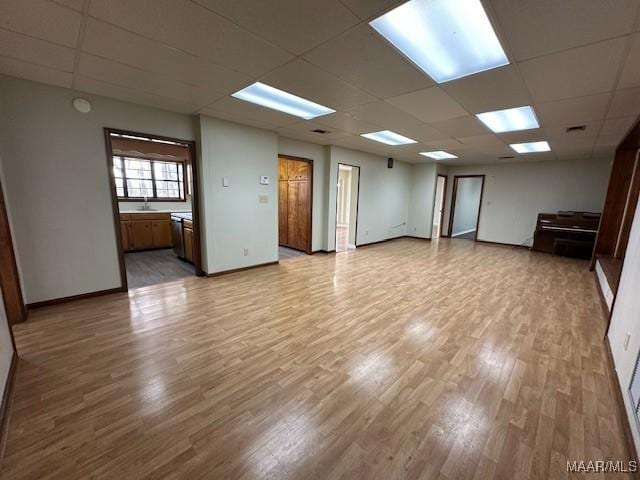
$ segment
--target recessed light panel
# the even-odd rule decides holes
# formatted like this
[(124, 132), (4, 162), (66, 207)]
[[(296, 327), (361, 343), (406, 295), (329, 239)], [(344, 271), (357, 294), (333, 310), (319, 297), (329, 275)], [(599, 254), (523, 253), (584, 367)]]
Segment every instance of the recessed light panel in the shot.
[(458, 158), (458, 157), (454, 155), (444, 151), (433, 151), (429, 152), (420, 152), (420, 156), (421, 155), (434, 159), (438, 160), (447, 159), (451, 159)]
[(335, 112), (335, 110), (283, 91), (260, 82), (257, 82), (239, 91), (232, 94), (233, 97), (292, 115), (308, 120)]
[(528, 106), (521, 107), (482, 113), (476, 115), (478, 119), (494, 132), (499, 133), (540, 128), (534, 111), (532, 107)]
[(421, 69), (438, 83), (445, 82), (509, 64), (507, 57), (479, 0), (410, 0), (369, 23), (372, 27)]
[(389, 145), (401, 145), (417, 143), (415, 140), (409, 138), (388, 130), (373, 132), (369, 133), (361, 134), (361, 136), (369, 139), (383, 143)]
[(515, 144), (510, 144), (510, 147), (519, 153), (530, 153), (550, 151), (550, 147), (547, 141), (540, 141), (536, 142), (532, 142)]

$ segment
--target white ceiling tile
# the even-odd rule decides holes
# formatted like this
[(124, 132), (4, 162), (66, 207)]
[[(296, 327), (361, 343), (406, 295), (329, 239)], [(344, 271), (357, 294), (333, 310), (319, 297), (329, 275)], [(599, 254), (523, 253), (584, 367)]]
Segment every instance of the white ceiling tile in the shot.
[(220, 16), (192, 2), (181, 0), (92, 0), (89, 14), (100, 19), (127, 29), (184, 51), (189, 52), (215, 63), (253, 75), (260, 75), (284, 63), (292, 58), (290, 54), (232, 23)]
[(185, 84), (156, 74), (134, 68), (106, 59), (84, 53), (80, 56), (79, 73), (87, 77), (113, 84), (133, 89), (143, 90), (151, 94), (183, 102), (188, 105), (205, 106), (225, 95), (225, 93), (208, 88), (204, 88)]
[(485, 135), (492, 132), (487, 127), (474, 116), (467, 115), (465, 116), (439, 122), (432, 123), (429, 125), (448, 136), (456, 138), (473, 136), (478, 135)]
[(357, 119), (351, 113), (338, 111), (338, 112), (320, 117), (311, 121), (318, 124), (318, 125), (327, 127), (329, 129), (337, 129), (352, 134), (359, 134), (382, 129), (381, 127), (372, 123)]
[(573, 98), (544, 103), (538, 103), (534, 104), (534, 109), (538, 118), (542, 125), (551, 124), (570, 126), (583, 124), (587, 122), (604, 118), (606, 114), (611, 94), (609, 93)]
[(360, 22), (359, 18), (338, 0), (324, 0), (320, 3), (316, 0), (203, 0), (194, 0), (198, 3), (222, 15), (231, 21), (251, 31), (273, 43), (295, 54), (301, 54), (320, 44)]
[(636, 116), (627, 116), (629, 117), (611, 118), (607, 118), (604, 122), (600, 131), (600, 136), (613, 135), (619, 135), (621, 140), (635, 123), (638, 117)]
[(356, 86), (380, 98), (386, 98), (421, 89), (434, 85), (433, 81), (417, 69), (385, 41), (368, 24), (364, 24), (327, 42), (305, 55), (305, 59)]
[(451, 150), (452, 152), (471, 148), (471, 145), (466, 145), (456, 139), (450, 138), (442, 139), (431, 141), (424, 142), (427, 147), (430, 147), (431, 150), (443, 150), (447, 151)]
[(515, 143), (523, 143), (537, 141), (546, 139), (547, 134), (542, 128), (534, 129), (496, 134), (501, 141), (508, 145)]
[(0, 55), (11, 57), (55, 69), (72, 73), (73, 69), (75, 56), (75, 50), (70, 48), (61, 46), (42, 40), (24, 35), (0, 29)]
[(480, 113), (522, 106), (531, 104), (531, 99), (526, 86), (515, 66), (507, 66), (483, 72), (446, 83), (441, 86), (448, 94), (471, 113)]
[(523, 62), (519, 65), (525, 81), (536, 103), (606, 92), (613, 88), (618, 70), (620, 66), (625, 45), (625, 37), (611, 40), (550, 55)]
[(81, 22), (81, 17), (79, 13), (46, 0), (31, 0), (27, 3), (23, 0), (1, 0), (0, 5), (0, 28), (3, 28), (66, 46), (75, 47), (77, 40)]
[[(313, 138), (318, 142), (325, 144), (330, 141), (348, 135), (347, 133), (336, 129), (328, 130), (322, 125), (316, 122), (320, 119), (314, 119), (316, 120), (304, 121), (300, 121), (277, 129), (279, 133), (288, 134), (293, 134), (302, 135), (309, 139)], [(316, 129), (326, 130), (326, 133), (323, 134), (312, 131)]]
[(107, 83), (77, 74), (74, 79), (75, 89), (81, 91), (137, 104), (150, 106), (170, 111), (181, 113), (192, 113), (197, 109), (197, 105), (187, 105), (183, 102), (178, 102), (174, 100), (149, 93), (142, 90), (136, 90)]
[(362, 19), (371, 19), (372, 17), (376, 17), (401, 4), (406, 2), (406, 0), (342, 0), (342, 3), (348, 7), (357, 15)]
[(250, 82), (252, 77), (243, 73), (210, 63), (204, 59), (129, 32), (118, 27), (90, 18), (87, 22), (83, 47), (84, 51), (140, 69), (155, 73), (181, 82), (227, 93), (231, 93), (241, 88)]
[(437, 129), (430, 125), (426, 124), (417, 124), (412, 126), (408, 125), (402, 128), (399, 133), (421, 142), (427, 142), (447, 139), (451, 136)]
[(502, 32), (506, 38), (509, 48), (516, 60), (522, 60), (596, 42), (629, 33), (632, 29), (640, 4), (635, 0), (538, 0), (532, 1), (490, 0), (489, 2), (499, 22)]
[(549, 142), (555, 145), (561, 144), (565, 146), (585, 144), (592, 145), (599, 133), (603, 122), (600, 120), (591, 122), (585, 123), (585, 130), (580, 130), (568, 132), (567, 131), (565, 126), (557, 125), (549, 125), (545, 126), (546, 138)]
[(223, 114), (237, 118), (239, 123), (243, 123), (240, 119), (252, 119), (263, 124), (269, 125), (275, 128), (281, 127), (299, 122), (299, 118), (237, 99), (229, 96), (220, 99), (208, 106), (202, 109), (203, 112), (213, 116), (220, 116)]
[(463, 116), (467, 115), (467, 112), (454, 100), (449, 96), (439, 87), (432, 87), (387, 99), (386, 101), (410, 114), (424, 122), (431, 123)]
[(607, 117), (637, 116), (640, 111), (640, 88), (619, 90), (614, 93), (610, 108), (607, 114)]
[(622, 89), (640, 86), (640, 34), (635, 34), (632, 41), (631, 48), (622, 71), (621, 76), (618, 83), (617, 88)]
[(78, 11), (82, 11), (84, 0), (51, 0), (55, 3), (71, 8)]
[(415, 128), (419, 122), (416, 118), (408, 114), (384, 101), (380, 101), (361, 105), (350, 109), (347, 113), (352, 115), (356, 119), (378, 125), (384, 129), (395, 131), (399, 133), (402, 130)]
[(72, 83), (72, 74), (68, 72), (64, 72), (38, 65), (7, 57), (0, 56), (0, 73), (47, 84), (63, 87), (70, 88)]
[(593, 145), (565, 145), (561, 144), (552, 146), (554, 152), (558, 159), (563, 160), (582, 160), (591, 158), (593, 151)]
[(592, 158), (597, 159), (602, 159), (602, 161), (612, 161), (614, 157), (616, 147), (612, 145), (595, 145), (592, 154)]
[(460, 140), (463, 144), (479, 151), (482, 153), (494, 155), (510, 155), (515, 152), (509, 147), (494, 134), (489, 135), (482, 135), (460, 138)]
[(336, 110), (344, 110), (357, 105), (375, 101), (374, 97), (350, 85), (336, 77), (303, 60), (298, 59), (275, 70), (260, 80), (264, 83)]
[(201, 110), (197, 113), (208, 116), (217, 118), (239, 124), (258, 128), (275, 132), (278, 127), (276, 125), (263, 121), (252, 116), (243, 115), (235, 112), (225, 112), (218, 110), (212, 110), (206, 107)]

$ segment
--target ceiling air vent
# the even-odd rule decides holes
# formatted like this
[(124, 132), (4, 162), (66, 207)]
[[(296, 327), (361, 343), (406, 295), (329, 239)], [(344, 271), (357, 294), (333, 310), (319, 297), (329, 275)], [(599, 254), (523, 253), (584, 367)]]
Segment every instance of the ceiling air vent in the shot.
[(330, 133), (329, 131), (322, 129), (316, 129), (312, 130), (313, 133), (322, 134), (326, 134)]
[(585, 131), (586, 129), (586, 125), (579, 125), (575, 126), (571, 126), (566, 128), (566, 132), (569, 133), (575, 132), (578, 131)]
[(514, 159), (516, 157), (512, 156), (499, 156), (501, 157), (497, 157), (502, 160), (510, 159)]

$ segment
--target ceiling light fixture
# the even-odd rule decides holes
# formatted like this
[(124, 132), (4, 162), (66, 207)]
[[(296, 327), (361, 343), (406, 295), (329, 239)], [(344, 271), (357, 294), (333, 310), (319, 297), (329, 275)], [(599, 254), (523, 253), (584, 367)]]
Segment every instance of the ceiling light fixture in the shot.
[(428, 152), (420, 152), (419, 154), (436, 160), (451, 159), (458, 158), (457, 156), (444, 151), (432, 151)]
[(551, 150), (549, 145), (547, 141), (539, 141), (535, 142), (531, 142), (514, 144), (510, 144), (510, 147), (517, 152), (522, 154), (540, 152), (545, 152)]
[(392, 146), (401, 145), (412, 144), (417, 143), (414, 139), (409, 138), (388, 130), (373, 132), (369, 133), (361, 134), (361, 136), (369, 139), (389, 145), (394, 145)]
[(531, 106), (520, 107), (488, 112), (477, 114), (476, 117), (495, 133), (499, 133), (540, 128), (534, 111)]
[(411, 0), (370, 22), (371, 26), (410, 60), (438, 83), (442, 83), (509, 64), (508, 59), (479, 0)]
[(329, 108), (270, 86), (259, 82), (257, 82), (245, 88), (230, 95), (235, 98), (276, 110), (308, 120), (335, 112), (335, 110)]

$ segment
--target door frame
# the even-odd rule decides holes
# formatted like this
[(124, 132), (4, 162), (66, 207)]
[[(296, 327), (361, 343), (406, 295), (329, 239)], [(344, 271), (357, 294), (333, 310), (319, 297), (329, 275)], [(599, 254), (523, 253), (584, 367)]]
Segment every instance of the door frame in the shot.
[(485, 175), (483, 174), (476, 174), (474, 175), (454, 175), (453, 187), (451, 200), (449, 221), (448, 230), (448, 237), (452, 238), (453, 221), (454, 217), (457, 192), (458, 179), (463, 178), (482, 178), (481, 190), (475, 229), (474, 241), (477, 241), (478, 231), (482, 208), (482, 203), (484, 191)]
[(202, 267), (200, 224), (199, 174), (195, 149), (196, 141), (186, 140), (140, 132), (104, 127), (104, 133), (111, 198), (113, 216), (121, 279), (121, 291), (128, 291), (128, 286), (124, 254), (121, 237), (119, 203), (113, 169), (113, 154), (110, 134), (128, 135), (180, 143), (187, 145), (189, 154), (189, 163), (191, 167), (192, 196), (191, 201), (194, 236), (194, 257), (195, 275), (204, 277), (204, 271)]
[(348, 166), (352, 168), (358, 168), (358, 181), (357, 188), (358, 186), (357, 199), (356, 211), (355, 228), (355, 240), (354, 244), (357, 249), (357, 240), (358, 220), (359, 214), (360, 192), (361, 171), (361, 167), (357, 165), (353, 165), (345, 163), (339, 162), (338, 161), (338, 165), (336, 177), (336, 195), (335, 204), (334, 227), (334, 251), (336, 251), (337, 239), (337, 222), (338, 200), (337, 191), (339, 183), (339, 177), (340, 165)]
[(442, 195), (442, 211), (439, 228), (440, 228), (440, 232), (439, 237), (448, 237), (447, 233), (444, 231), (442, 223), (443, 223), (446, 204), (446, 195), (447, 191), (448, 175), (438, 173), (436, 177), (436, 182), (434, 191), (433, 202), (432, 218), (431, 225), (431, 238), (433, 238), (433, 214), (435, 211), (435, 200), (437, 197), (437, 183), (439, 177), (444, 178), (443, 190)]
[[(310, 187), (308, 225), (308, 241), (304, 252), (310, 256), (312, 253), (312, 244), (313, 240), (312, 236), (313, 232), (313, 187), (314, 181), (313, 177), (314, 171), (314, 163), (312, 159), (283, 154), (278, 154), (278, 159), (283, 158), (296, 161), (301, 161), (309, 164), (310, 172), (309, 179), (310, 177)], [(279, 217), (279, 208), (278, 211), (278, 224), (280, 220)], [(278, 246), (280, 242), (278, 238)], [(285, 246), (288, 248), (296, 248)], [(278, 176), (278, 183), (280, 180)], [(279, 194), (279, 187), (278, 189), (278, 196)], [(278, 206), (279, 204), (279, 197), (278, 199)]]
[(5, 246), (0, 254), (0, 285), (2, 289), (3, 302), (11, 336), (15, 348), (15, 343), (13, 339), (12, 325), (23, 322), (27, 317), (27, 307), (25, 303), (17, 265), (10, 222), (8, 217), (5, 194), (0, 180), (0, 221), (1, 225), (0, 232), (0, 244)]

